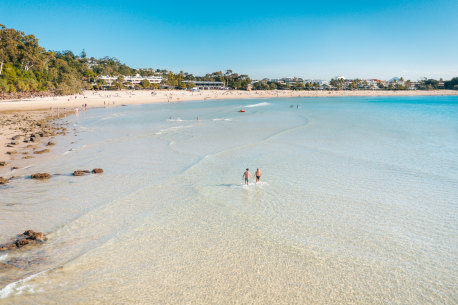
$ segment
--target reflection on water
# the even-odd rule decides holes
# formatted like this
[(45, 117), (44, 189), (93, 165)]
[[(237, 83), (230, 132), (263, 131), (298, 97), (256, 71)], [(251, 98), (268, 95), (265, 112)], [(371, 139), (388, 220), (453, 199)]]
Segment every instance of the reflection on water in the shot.
[[(290, 108), (288, 100), (190, 102), (177, 104), (136, 106), (89, 110), (72, 119), (79, 136), (62, 139), (56, 146), (52, 159), (17, 172), (18, 176), (43, 171), (55, 174), (49, 181), (40, 183), (29, 179), (18, 179), (2, 190), (0, 206), (0, 239), (6, 240), (27, 229), (47, 232), (49, 239), (45, 245), (0, 256), (3, 263), (15, 260), (21, 264), (0, 272), (0, 302), (7, 304), (50, 303), (75, 304), (97, 303), (168, 304), (359, 304), (390, 303), (399, 304), (456, 303), (457, 212), (458, 152), (457, 129), (458, 101), (456, 97), (379, 98), (306, 98), (293, 100), (300, 108)], [(262, 169), (262, 183), (244, 185), (241, 176), (246, 167)], [(90, 169), (102, 167), (105, 174), (75, 177), (68, 175), (77, 169)], [(243, 114), (236, 112), (243, 106), (248, 110)]]

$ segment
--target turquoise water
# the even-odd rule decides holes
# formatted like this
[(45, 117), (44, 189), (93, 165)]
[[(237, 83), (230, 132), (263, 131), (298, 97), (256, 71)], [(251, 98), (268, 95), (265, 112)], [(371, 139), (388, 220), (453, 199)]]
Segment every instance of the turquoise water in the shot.
[[(5, 240), (28, 228), (48, 233), (49, 240), (44, 246), (1, 256), (3, 262), (15, 258), (39, 259), (39, 263), (4, 272), (0, 277), (0, 303), (13, 304), (61, 303), (70, 304), (126, 303), (145, 304), (365, 304), (456, 304), (458, 300), (457, 285), (458, 229), (457, 225), (458, 189), (458, 97), (385, 97), (349, 98), (301, 98), (191, 102), (93, 109), (68, 119), (71, 132), (59, 140), (52, 157), (27, 169), (18, 170), (17, 176), (43, 171), (59, 174), (45, 183), (20, 178), (1, 190), (0, 217), (0, 239)], [(263, 171), (262, 183), (243, 186), (242, 173), (247, 166), (253, 172), (259, 167)], [(104, 174), (81, 177), (68, 176), (74, 169), (104, 168)]]

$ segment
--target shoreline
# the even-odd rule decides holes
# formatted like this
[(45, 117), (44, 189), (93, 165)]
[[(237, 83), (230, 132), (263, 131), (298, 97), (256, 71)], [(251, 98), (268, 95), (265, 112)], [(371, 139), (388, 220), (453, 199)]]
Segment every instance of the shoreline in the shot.
[[(140, 104), (171, 103), (190, 101), (238, 99), (286, 98), (303, 97), (360, 97), (383, 96), (458, 96), (458, 91), (450, 90), (418, 91), (308, 91), (274, 90), (244, 91), (236, 90), (226, 91), (216, 90), (200, 91), (196, 92), (180, 90), (124, 90), (120, 91), (85, 91), (80, 95), (45, 97), (40, 97), (16, 100), (6, 100), (0, 101), (0, 121), (1, 125), (0, 134), (0, 177), (8, 179), (13, 176), (15, 168), (19, 169), (37, 162), (44, 157), (51, 147), (46, 143), (55, 141), (56, 136), (65, 134), (65, 123), (58, 120), (75, 113), (75, 108), (81, 109), (83, 104), (87, 104), (87, 108), (98, 108), (102, 107)], [(37, 142), (23, 142), (32, 135), (37, 135)], [(48, 134), (50, 129), (55, 131), (54, 135)], [(45, 150), (43, 154), (37, 153), (41, 150)], [(39, 137), (40, 133), (45, 135)], [(6, 161), (6, 165), (1, 164)]]
[(176, 102), (204, 100), (241, 99), (270, 98), (311, 97), (360, 97), (383, 96), (458, 96), (458, 91), (454, 90), (408, 91), (409, 90), (395, 91), (305, 91), (281, 90), (264, 90), (252, 91), (232, 90), (228, 91), (222, 90), (205, 90), (196, 92), (181, 90), (131, 90), (109, 91), (93, 91), (84, 91), (80, 94), (72, 95), (48, 97), (42, 97), (14, 100), (4, 100), (0, 101), (0, 113), (16, 111), (48, 110), (55, 107), (64, 108), (73, 108), (80, 107), (86, 103), (88, 108), (99, 107), (103, 107), (105, 103), (114, 104), (142, 104)]

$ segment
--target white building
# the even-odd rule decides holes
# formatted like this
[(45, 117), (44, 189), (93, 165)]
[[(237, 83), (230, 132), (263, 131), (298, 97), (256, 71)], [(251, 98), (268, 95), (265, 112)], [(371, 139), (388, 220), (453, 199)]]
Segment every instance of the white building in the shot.
[[(142, 81), (144, 80), (148, 80), (151, 84), (159, 84), (161, 83), (163, 78), (160, 76), (142, 76), (139, 74), (134, 75), (136, 76), (121, 76), (125, 79), (124, 80), (123, 84), (128, 85), (134, 85), (138, 84)], [(106, 81), (106, 86), (112, 86), (113, 82), (117, 81), (118, 80), (120, 76), (114, 76), (102, 75), (96, 78), (102, 80)]]
[(224, 82), (214, 81), (197, 81), (191, 80), (189, 81), (183, 81), (183, 83), (194, 83), (195, 87), (200, 90), (219, 90), (224, 89)]

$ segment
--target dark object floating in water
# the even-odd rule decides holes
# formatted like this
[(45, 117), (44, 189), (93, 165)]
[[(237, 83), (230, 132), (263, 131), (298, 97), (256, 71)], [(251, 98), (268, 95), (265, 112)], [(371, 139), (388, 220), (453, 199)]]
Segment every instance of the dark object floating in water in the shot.
[(35, 173), (37, 174), (32, 174), (31, 177), (33, 179), (48, 179), (52, 176), (48, 173)]
[(12, 250), (23, 247), (24, 246), (30, 244), (30, 245), (35, 244), (40, 244), (46, 241), (48, 239), (47, 238), (44, 233), (40, 232), (36, 232), (32, 230), (28, 230), (18, 236), (17, 239), (9, 243), (7, 243), (0, 245), (0, 251)]
[(92, 170), (92, 173), (95, 174), (103, 173), (103, 169), (99, 168), (96, 168)]
[(122, 104), (121, 106), (128, 106), (126, 104)]
[(239, 112), (245, 112), (245, 110), (241, 109), (240, 108)]
[(8, 179), (1, 177), (0, 178), (0, 185), (5, 184), (9, 182), (9, 179)]

